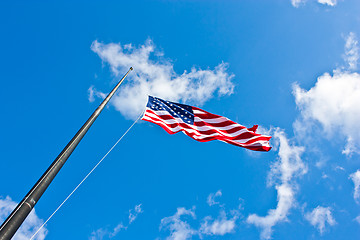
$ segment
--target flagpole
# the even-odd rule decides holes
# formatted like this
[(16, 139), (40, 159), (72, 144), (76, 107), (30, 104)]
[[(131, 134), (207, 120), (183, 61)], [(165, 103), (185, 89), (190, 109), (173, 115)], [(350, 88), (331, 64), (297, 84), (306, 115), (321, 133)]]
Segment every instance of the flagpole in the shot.
[(133, 68), (131, 66), (128, 71), (108, 95), (80, 129), (66, 146), (49, 167), (33, 187), (13, 211), (0, 227), (0, 240), (10, 240), (16, 232), (33, 208), (52, 181), (65, 163), (98, 116), (115, 93), (121, 84)]

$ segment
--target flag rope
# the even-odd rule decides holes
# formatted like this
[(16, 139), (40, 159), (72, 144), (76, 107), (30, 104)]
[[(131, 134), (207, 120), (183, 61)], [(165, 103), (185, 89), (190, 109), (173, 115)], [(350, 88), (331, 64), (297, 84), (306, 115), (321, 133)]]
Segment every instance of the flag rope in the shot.
[(36, 235), (54, 215), (65, 203), (73, 194), (82, 184), (91, 174), (101, 163), (107, 156), (116, 146), (122, 139), (130, 130), (138, 121), (141, 117), (143, 115), (144, 111), (139, 115), (139, 116), (127, 130), (117, 141), (110, 149), (101, 159), (91, 170), (83, 179), (74, 189), (65, 199), (57, 208), (48, 218), (39, 228), (32, 236), (29, 240), (33, 240)]

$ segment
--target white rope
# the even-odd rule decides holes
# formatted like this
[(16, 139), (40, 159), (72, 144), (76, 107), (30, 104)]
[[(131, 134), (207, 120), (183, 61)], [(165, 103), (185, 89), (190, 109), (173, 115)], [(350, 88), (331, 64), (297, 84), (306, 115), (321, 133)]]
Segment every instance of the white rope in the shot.
[(73, 194), (80, 186), (90, 175), (98, 166), (107, 156), (116, 146), (129, 131), (137, 122), (143, 114), (143, 112), (142, 112), (137, 119), (127, 130), (117, 141), (110, 149), (101, 159), (92, 169), (84, 178), (74, 189), (65, 199), (58, 207), (49, 217), (39, 228), (32, 236), (29, 240), (33, 240), (34, 238), (37, 234), (45, 225), (53, 216), (65, 203)]

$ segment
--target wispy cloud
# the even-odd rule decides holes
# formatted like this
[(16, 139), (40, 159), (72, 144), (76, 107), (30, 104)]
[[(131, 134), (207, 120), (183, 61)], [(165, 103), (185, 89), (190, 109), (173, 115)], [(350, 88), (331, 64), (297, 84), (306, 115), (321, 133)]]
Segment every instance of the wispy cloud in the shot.
[[(321, 4), (326, 5), (333, 7), (337, 4), (337, 0), (313, 0), (311, 1), (315, 1)], [(305, 5), (308, 0), (291, 0), (291, 4), (295, 7), (297, 8), (301, 6), (301, 5)]]
[[(92, 43), (91, 49), (98, 54), (102, 61), (108, 63), (112, 72), (117, 76), (125, 73), (131, 65), (135, 69), (129, 76), (126, 84), (121, 87), (111, 103), (126, 117), (131, 118), (136, 118), (144, 108), (147, 100), (147, 95), (154, 95), (169, 100), (187, 103), (196, 102), (197, 105), (201, 105), (216, 95), (218, 96), (229, 95), (233, 93), (234, 85), (232, 82), (234, 75), (227, 72), (227, 63), (221, 63), (212, 70), (208, 69), (204, 70), (193, 67), (189, 72), (185, 71), (181, 74), (175, 73), (172, 61), (164, 58), (164, 54), (156, 49), (155, 45), (151, 40), (147, 40), (145, 44), (135, 47), (131, 44), (124, 45), (113, 43), (106, 44), (96, 41)], [(90, 102), (96, 94), (101, 92), (90, 87), (91, 98), (89, 98)]]
[(89, 240), (96, 240), (109, 239), (114, 237), (123, 229), (127, 230), (127, 226), (125, 226), (121, 223), (119, 223), (116, 227), (111, 230), (102, 228), (96, 230), (92, 232), (90, 238), (89, 236)]
[(138, 204), (140, 205), (136, 205), (134, 209), (129, 210), (129, 224), (131, 224), (134, 220), (135, 222), (135, 220), (139, 214), (143, 212), (142, 208), (141, 207), (142, 204)]
[(336, 166), (335, 169), (336, 170), (345, 171), (345, 169), (344, 168), (340, 166)]
[(348, 177), (352, 180), (354, 184), (354, 195), (353, 195), (356, 202), (359, 203), (360, 195), (360, 170), (357, 170), (357, 171), (353, 173)]
[(295, 7), (298, 8), (300, 5), (305, 4), (306, 0), (291, 0), (291, 4)]
[(331, 226), (333, 226), (337, 223), (336, 222), (332, 215), (330, 207), (326, 207), (318, 206), (312, 211), (305, 214), (305, 219), (309, 221), (311, 225), (312, 225), (318, 229), (321, 235), (324, 232), (326, 223)]
[[(226, 212), (224, 205), (219, 202), (214, 203), (213, 197), (216, 196), (220, 198), (222, 194), (220, 190), (215, 193), (209, 194), (207, 201), (209, 206), (213, 206), (217, 205), (220, 209), (219, 214), (215, 217), (209, 215), (204, 217), (199, 221), (197, 225), (200, 223), (199, 227), (190, 226), (189, 220), (191, 220), (195, 226), (196, 222), (195, 206), (190, 209), (182, 208), (184, 207), (177, 208), (177, 212), (173, 216), (162, 218), (160, 226), (160, 230), (170, 230), (170, 235), (165, 239), (174, 240), (181, 240), (190, 239), (194, 236), (200, 237), (201, 239), (205, 236), (222, 236), (226, 234), (233, 233), (236, 226), (236, 222), (240, 216), (240, 209), (242, 208), (241, 204), (238, 208)], [(213, 200), (213, 201), (209, 201), (209, 199)]]
[[(239, 217), (239, 210), (242, 206), (240, 205), (238, 209), (234, 209), (230, 211), (231, 218), (227, 218), (229, 214), (226, 213), (224, 204), (220, 204), (220, 201), (215, 201), (215, 198), (219, 198), (223, 195), (220, 189), (215, 193), (210, 193), (207, 198), (207, 202), (209, 206), (219, 205), (220, 211), (218, 217), (214, 219), (212, 216), (207, 216), (202, 219), (201, 225), (198, 231), (201, 238), (202, 235), (223, 235), (234, 232), (236, 225), (236, 221)], [(243, 199), (238, 199), (241, 200)]]
[(113, 230), (110, 234), (109, 233), (110, 238), (115, 237), (122, 229), (126, 229), (125, 230), (129, 227), (127, 226), (125, 226), (121, 223), (119, 223)]
[[(325, 73), (317, 79), (316, 85), (309, 90), (302, 89), (299, 85), (294, 84), (293, 89), (293, 93), (295, 97), (296, 104), (300, 111), (301, 116), (293, 126), (298, 133), (305, 132), (318, 124), (322, 127), (322, 133), (328, 138), (336, 136), (335, 142), (342, 138), (346, 138), (346, 144), (344, 148), (343, 153), (350, 156), (353, 153), (359, 152), (360, 144), (360, 122), (358, 121), (360, 114), (360, 108), (357, 106), (360, 101), (360, 75), (356, 72), (352, 72), (342, 69), (336, 69), (333, 74)], [(348, 49), (345, 55), (349, 66), (349, 70), (355, 68), (358, 57), (358, 50), (354, 51), (354, 46), (348, 42), (355, 42), (354, 37), (351, 33), (347, 41), (345, 49)]]
[(100, 228), (92, 232), (90, 238), (89, 236), (89, 240), (97, 240), (110, 239), (118, 235), (119, 232), (124, 229), (125, 230), (129, 227), (122, 224), (124, 223), (119, 223), (117, 226), (110, 230), (107, 228)]
[(357, 66), (359, 58), (359, 50), (358, 41), (356, 36), (355, 33), (351, 32), (350, 32), (346, 39), (345, 48), (344, 60), (347, 62), (349, 69), (350, 70), (357, 70)]
[(119, 232), (124, 229), (125, 230), (135, 221), (139, 214), (143, 212), (142, 207), (141, 209), (141, 204), (134, 206), (134, 209), (130, 209), (128, 218), (129, 220), (128, 225), (125, 225), (121, 222), (112, 229), (110, 230), (107, 228), (100, 228), (92, 232), (90, 238), (89, 236), (89, 240), (96, 240), (109, 239), (113, 238), (118, 235)]
[(228, 233), (229, 233), (233, 232), (236, 226), (236, 221), (238, 218), (238, 213), (237, 211), (233, 211), (233, 216), (230, 218), (228, 218), (226, 212), (223, 210), (221, 210), (219, 215), (217, 219), (214, 219), (210, 216), (205, 217), (202, 221), (201, 226), (199, 230), (199, 234), (202, 235), (218, 235), (222, 236)]
[(279, 146), (278, 159), (272, 166), (269, 174), (268, 181), (269, 186), (275, 185), (277, 192), (277, 208), (269, 210), (267, 215), (262, 217), (255, 214), (248, 215), (247, 222), (261, 228), (261, 239), (271, 239), (272, 227), (278, 223), (287, 220), (287, 216), (291, 208), (294, 207), (295, 201), (296, 186), (295, 177), (303, 175), (307, 172), (307, 168), (300, 157), (304, 151), (304, 148), (290, 144), (284, 132), (279, 129), (275, 129), (273, 136)]
[(93, 102), (95, 101), (95, 97), (97, 97), (103, 99), (106, 97), (106, 94), (103, 93), (98, 91), (93, 87), (95, 86), (90, 86), (88, 90), (88, 98), (89, 102)]
[[(43, 220), (39, 218), (36, 214), (35, 210), (33, 209), (28, 216), (15, 235), (14, 234), (13, 240), (27, 240), (31, 237), (33, 236), (33, 235), (43, 223)], [(3, 222), (8, 216), (16, 206), (18, 203), (15, 202), (8, 196), (5, 198), (0, 197), (0, 222)], [(34, 238), (34, 240), (41, 240), (45, 239), (46, 235), (47, 235), (48, 231), (44, 226), (37, 234)]]
[(335, 6), (337, 4), (337, 0), (318, 0), (318, 4), (319, 3), (330, 6)]
[(215, 193), (210, 193), (207, 199), (207, 202), (209, 206), (213, 206), (214, 205), (219, 204), (219, 202), (216, 202), (215, 199), (217, 197), (221, 197), (222, 195), (222, 194), (221, 190), (219, 190)]
[(190, 209), (186, 209), (182, 207), (179, 208), (177, 208), (177, 212), (172, 216), (163, 218), (160, 225), (160, 230), (164, 229), (168, 229), (170, 231), (170, 235), (166, 238), (169, 240), (185, 240), (190, 238), (198, 232), (192, 228), (187, 221), (182, 219), (183, 216), (190, 216), (194, 220), (196, 216), (194, 210), (196, 208)]
[(360, 215), (358, 216), (354, 219), (354, 220), (360, 224)]

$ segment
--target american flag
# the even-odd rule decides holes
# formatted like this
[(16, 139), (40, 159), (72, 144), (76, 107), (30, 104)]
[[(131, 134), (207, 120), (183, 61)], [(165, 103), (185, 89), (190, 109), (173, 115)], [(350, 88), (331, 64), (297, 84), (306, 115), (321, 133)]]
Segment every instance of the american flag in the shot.
[(261, 135), (256, 133), (257, 125), (255, 125), (251, 128), (247, 128), (224, 117), (210, 113), (196, 107), (186, 105), (163, 100), (156, 97), (149, 96), (149, 97), (145, 112), (142, 120), (148, 121), (157, 124), (170, 134), (174, 134), (181, 131), (190, 137), (198, 141), (203, 142), (214, 140), (218, 140), (238, 146), (257, 151), (269, 151), (271, 148), (269, 144), (270, 136)]

